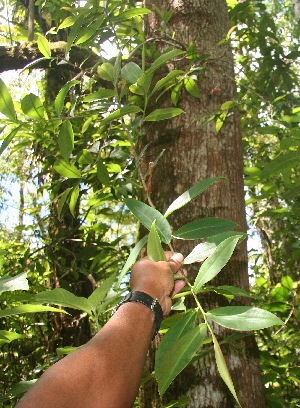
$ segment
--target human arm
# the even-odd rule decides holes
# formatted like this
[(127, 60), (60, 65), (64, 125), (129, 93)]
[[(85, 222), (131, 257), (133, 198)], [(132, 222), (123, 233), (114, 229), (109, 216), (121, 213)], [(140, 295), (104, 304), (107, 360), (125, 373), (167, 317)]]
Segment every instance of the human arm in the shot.
[[(139, 386), (145, 360), (154, 329), (154, 317), (152, 311), (142, 304), (133, 302), (123, 304), (106, 324), (87, 344), (61, 360), (46, 371), (39, 380), (17, 405), (16, 408), (35, 408), (39, 407), (48, 408), (130, 408), (134, 401)], [(174, 274), (180, 269), (183, 258), (181, 254), (176, 254), (172, 257), (168, 253), (169, 262), (155, 262), (144, 259), (133, 265), (130, 284), (132, 291), (141, 291), (159, 300), (164, 316), (169, 314), (171, 306), (171, 296), (179, 291), (185, 284), (181, 281), (174, 282)]]

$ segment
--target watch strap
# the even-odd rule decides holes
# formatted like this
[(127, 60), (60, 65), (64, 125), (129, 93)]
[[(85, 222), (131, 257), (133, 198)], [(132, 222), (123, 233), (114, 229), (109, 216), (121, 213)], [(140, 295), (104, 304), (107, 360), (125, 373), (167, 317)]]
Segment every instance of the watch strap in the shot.
[(124, 298), (116, 307), (113, 312), (113, 314), (117, 311), (120, 306), (126, 303), (131, 302), (135, 302), (140, 303), (144, 305), (150, 309), (154, 315), (155, 327), (153, 338), (155, 337), (159, 330), (163, 317), (163, 313), (160, 305), (157, 298), (154, 298), (147, 294), (143, 292), (137, 291), (133, 292), (129, 292)]

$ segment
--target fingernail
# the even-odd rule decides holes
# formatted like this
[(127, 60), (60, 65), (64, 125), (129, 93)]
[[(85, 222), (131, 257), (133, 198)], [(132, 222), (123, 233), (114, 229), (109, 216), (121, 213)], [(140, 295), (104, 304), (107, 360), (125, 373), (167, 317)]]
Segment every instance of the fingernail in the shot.
[(171, 259), (175, 261), (175, 262), (182, 263), (182, 262), (184, 258), (182, 254), (180, 253), (176, 253), (172, 255)]

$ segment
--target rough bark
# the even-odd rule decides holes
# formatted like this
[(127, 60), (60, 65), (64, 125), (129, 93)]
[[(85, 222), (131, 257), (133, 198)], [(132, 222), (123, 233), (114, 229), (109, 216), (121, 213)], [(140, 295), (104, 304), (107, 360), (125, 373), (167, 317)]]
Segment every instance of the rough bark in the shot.
[[(246, 224), (243, 179), (243, 157), (239, 113), (234, 111), (218, 134), (213, 121), (205, 124), (205, 119), (218, 109), (225, 102), (234, 99), (236, 90), (234, 80), (233, 59), (228, 45), (218, 43), (225, 38), (229, 28), (226, 0), (193, 0), (187, 1), (145, 0), (145, 6), (151, 8), (151, 2), (161, 10), (173, 9), (174, 13), (168, 26), (170, 39), (175, 32), (175, 40), (187, 47), (193, 40), (199, 54), (208, 55), (202, 65), (205, 69), (200, 82), (201, 99), (192, 98), (187, 94), (183, 94), (179, 104), (186, 114), (177, 117), (170, 121), (155, 123), (149, 127), (140, 142), (140, 150), (149, 144), (142, 165), (145, 174), (149, 162), (154, 160), (165, 148), (165, 152), (154, 170), (152, 185), (151, 198), (157, 208), (163, 212), (175, 198), (194, 184), (207, 177), (222, 176), (227, 178), (215, 185), (199, 198), (173, 216), (172, 223), (175, 229), (189, 221), (202, 217), (214, 216), (232, 219), (238, 223), (240, 231), (246, 231)], [(186, 369), (173, 384), (166, 395), (163, 403), (187, 394), (190, 398), (188, 408), (234, 408), (236, 404), (230, 393), (219, 376), (213, 354), (211, 353)], [(224, 353), (240, 400), (244, 408), (261, 408), (265, 406), (256, 345), (253, 334), (222, 349)], [(245, 289), (249, 288), (247, 269), (246, 241), (235, 250), (234, 257), (213, 282), (216, 285), (234, 285)], [(161, 407), (161, 401), (155, 392), (156, 388), (154, 383), (150, 381), (142, 390), (142, 408)], [(228, 304), (224, 299), (215, 295), (209, 295), (201, 300), (206, 310)], [(159, 22), (153, 13), (147, 21), (145, 29), (147, 38), (155, 36), (159, 30)], [(188, 241), (176, 242), (175, 249), (187, 255), (195, 244)], [(216, 327), (217, 336), (221, 339), (228, 335), (228, 331)], [(179, 62), (173, 66), (180, 69), (184, 61)], [(148, 366), (150, 373), (153, 366), (150, 359)], [(191, 280), (193, 271), (189, 270)], [(154, 354), (155, 346), (150, 355)]]

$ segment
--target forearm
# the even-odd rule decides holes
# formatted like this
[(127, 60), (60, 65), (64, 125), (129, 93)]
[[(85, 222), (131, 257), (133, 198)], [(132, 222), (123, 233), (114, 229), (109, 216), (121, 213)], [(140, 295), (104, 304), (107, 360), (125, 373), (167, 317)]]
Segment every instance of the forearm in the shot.
[(18, 404), (16, 408), (33, 408), (37, 407), (50, 408), (88, 407), (93, 408), (131, 408), (138, 389), (147, 352), (154, 329), (154, 320), (151, 310), (143, 305), (136, 303), (128, 303), (121, 306), (117, 312), (94, 338), (83, 347), (60, 361), (49, 369), (32, 389)]

